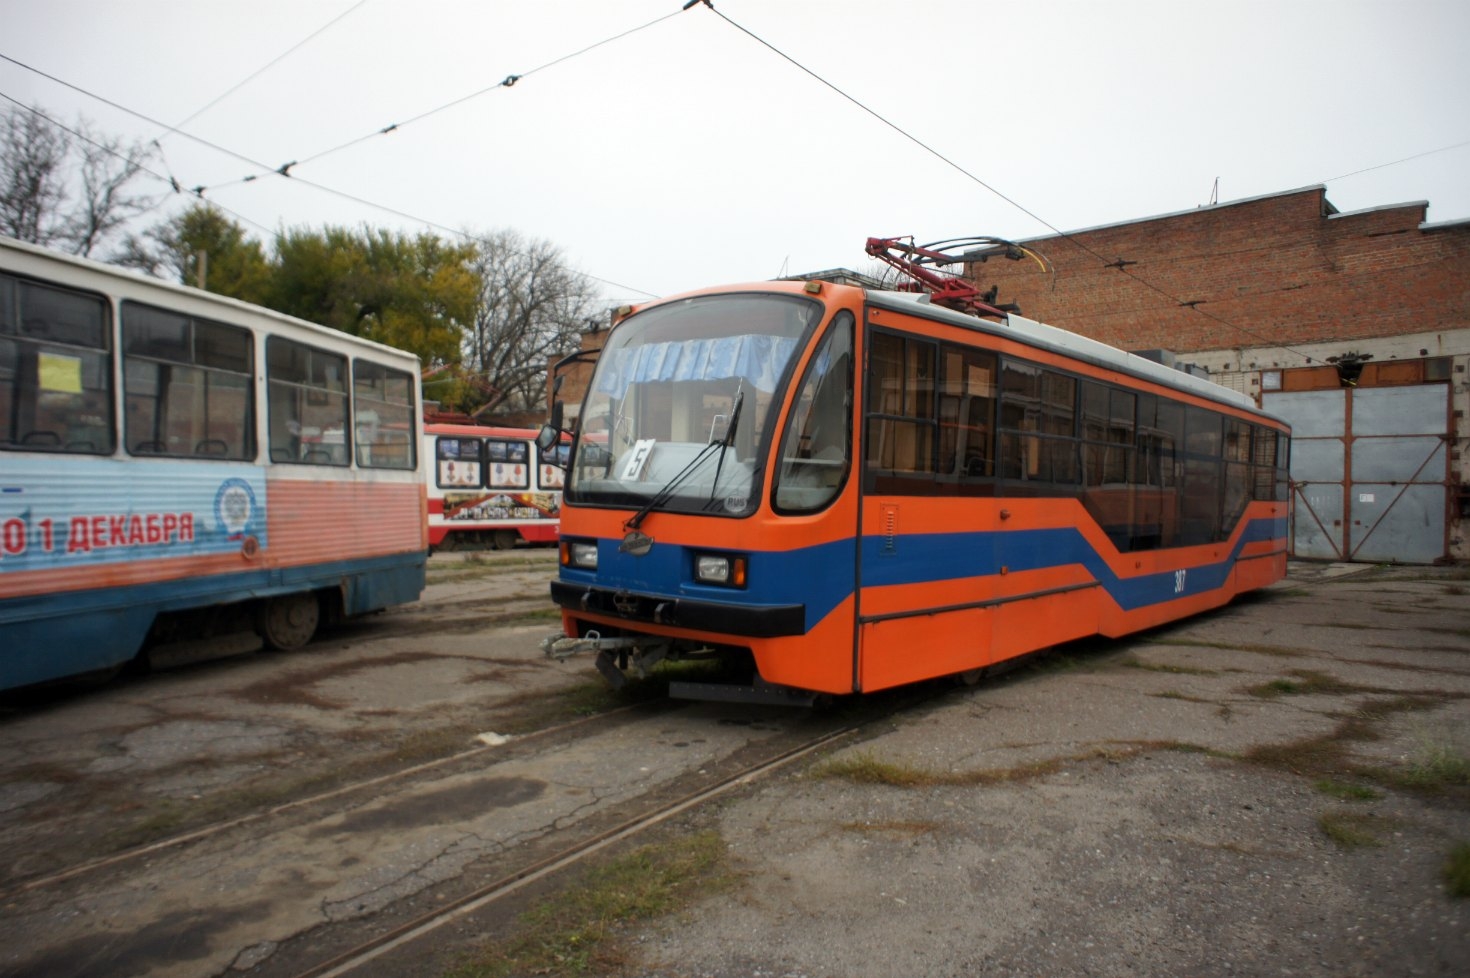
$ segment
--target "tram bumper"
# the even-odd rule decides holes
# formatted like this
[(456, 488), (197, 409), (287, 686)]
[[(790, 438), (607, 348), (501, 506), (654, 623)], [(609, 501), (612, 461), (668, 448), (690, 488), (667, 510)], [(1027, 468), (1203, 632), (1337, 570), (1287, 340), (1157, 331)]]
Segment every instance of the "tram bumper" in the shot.
[(632, 592), (627, 590), (590, 586), (555, 580), (551, 582), (551, 598), (561, 607), (574, 613), (583, 613), (669, 627), (675, 627), (745, 638), (771, 638), (802, 635), (806, 630), (806, 609), (804, 604), (778, 605), (750, 605), (683, 597), (670, 597)]

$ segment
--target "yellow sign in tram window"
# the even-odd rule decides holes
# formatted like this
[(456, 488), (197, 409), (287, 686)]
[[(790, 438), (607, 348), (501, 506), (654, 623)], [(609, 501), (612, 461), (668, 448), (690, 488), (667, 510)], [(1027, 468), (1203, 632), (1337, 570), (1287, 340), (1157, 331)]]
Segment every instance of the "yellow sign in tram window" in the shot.
[(80, 358), (50, 353), (39, 353), (38, 360), (39, 385), (42, 391), (76, 394), (82, 394), (82, 366)]

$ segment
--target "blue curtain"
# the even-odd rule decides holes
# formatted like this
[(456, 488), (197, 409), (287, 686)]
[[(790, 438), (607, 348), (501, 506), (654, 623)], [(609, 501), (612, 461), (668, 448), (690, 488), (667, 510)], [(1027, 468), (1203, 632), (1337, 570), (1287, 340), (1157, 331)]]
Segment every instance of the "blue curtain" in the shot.
[(632, 383), (741, 379), (758, 390), (773, 391), (796, 346), (794, 339), (763, 334), (748, 335), (648, 344), (606, 352), (599, 366), (597, 392), (620, 398)]

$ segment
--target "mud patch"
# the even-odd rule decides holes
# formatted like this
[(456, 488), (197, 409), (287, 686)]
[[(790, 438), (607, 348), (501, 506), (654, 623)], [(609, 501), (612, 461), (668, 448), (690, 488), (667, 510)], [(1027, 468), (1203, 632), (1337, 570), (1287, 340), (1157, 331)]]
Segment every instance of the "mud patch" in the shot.
[(322, 665), (308, 669), (294, 669), (265, 681), (254, 683), (228, 693), (239, 701), (268, 704), (283, 704), (292, 703), (331, 710), (341, 710), (345, 705), (306, 688), (329, 679), (339, 679), (365, 671), (446, 658), (436, 653), (424, 651), (406, 651), (380, 657), (355, 659), (348, 661)]
[(49, 949), (34, 957), (6, 968), (4, 973), (15, 978), (51, 978), (62, 974), (72, 978), (125, 978), (154, 974), (177, 962), (204, 960), (213, 952), (211, 937), (226, 932), (239, 923), (266, 919), (270, 911), (268, 902), (255, 902), (233, 910), (207, 914), (180, 912), (169, 914), (142, 928), (128, 933), (96, 933), (70, 941), (63, 948)]
[(503, 777), (478, 780), (429, 792), (397, 798), (387, 804), (349, 813), (338, 825), (313, 829), (313, 836), (401, 829), (470, 820), (491, 810), (516, 806), (539, 797), (546, 789), (546, 782), (528, 778)]

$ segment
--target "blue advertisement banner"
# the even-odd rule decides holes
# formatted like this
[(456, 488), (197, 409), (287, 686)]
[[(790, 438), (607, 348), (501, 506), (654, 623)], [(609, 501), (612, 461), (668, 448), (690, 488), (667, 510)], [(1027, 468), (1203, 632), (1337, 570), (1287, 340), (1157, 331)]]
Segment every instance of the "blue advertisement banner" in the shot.
[(258, 550), (266, 547), (267, 491), (263, 471), (248, 465), (225, 463), (183, 463), (61, 457), (50, 459), (0, 457), (0, 574), (106, 563)]

